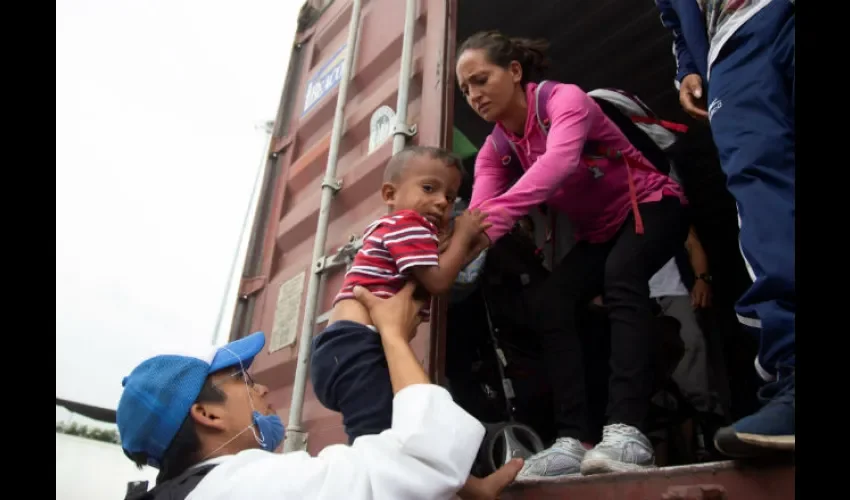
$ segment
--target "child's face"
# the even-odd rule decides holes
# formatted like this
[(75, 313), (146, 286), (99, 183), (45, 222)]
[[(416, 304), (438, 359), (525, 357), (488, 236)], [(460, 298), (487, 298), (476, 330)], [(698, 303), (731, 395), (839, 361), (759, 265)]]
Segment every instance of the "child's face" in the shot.
[(382, 187), (382, 193), (384, 200), (392, 211), (407, 210), (414, 210), (439, 228), (444, 229), (449, 221), (452, 208), (462, 181), (460, 172), (455, 166), (448, 166), (440, 160), (431, 158), (427, 156), (418, 156), (411, 159), (405, 167), (397, 181), (393, 183), (385, 183)]

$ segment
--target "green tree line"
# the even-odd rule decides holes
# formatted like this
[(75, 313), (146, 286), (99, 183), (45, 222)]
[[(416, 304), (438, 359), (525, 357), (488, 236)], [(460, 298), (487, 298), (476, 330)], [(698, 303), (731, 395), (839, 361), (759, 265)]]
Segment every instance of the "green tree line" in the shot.
[(95, 428), (75, 423), (68, 424), (63, 422), (56, 422), (56, 432), (109, 443), (120, 444), (120, 440), (117, 431), (108, 429)]

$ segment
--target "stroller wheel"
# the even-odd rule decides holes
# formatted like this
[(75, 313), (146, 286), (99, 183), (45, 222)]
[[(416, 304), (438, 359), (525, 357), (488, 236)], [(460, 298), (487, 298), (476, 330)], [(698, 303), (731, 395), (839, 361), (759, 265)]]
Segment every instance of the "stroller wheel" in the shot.
[(526, 459), (544, 449), (543, 442), (533, 429), (523, 424), (508, 422), (499, 425), (491, 429), (485, 437), (482, 447), (486, 466), (493, 472), (514, 458), (521, 458)]

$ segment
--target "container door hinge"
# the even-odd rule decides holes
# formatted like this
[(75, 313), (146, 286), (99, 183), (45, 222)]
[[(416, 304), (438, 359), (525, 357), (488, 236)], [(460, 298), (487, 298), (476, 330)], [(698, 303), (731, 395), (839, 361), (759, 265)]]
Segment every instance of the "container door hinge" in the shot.
[(412, 138), (416, 135), (418, 130), (416, 124), (409, 125), (402, 123), (397, 123), (394, 128), (393, 132), (393, 136), (402, 135), (408, 138)]
[(325, 179), (322, 183), (322, 188), (329, 188), (335, 193), (339, 192), (342, 188), (344, 182), (340, 179), (333, 179), (329, 181)]
[(308, 432), (292, 429), (287, 429), (286, 432), (285, 443), (284, 448), (285, 452), (289, 452), (306, 451), (308, 443)]
[(347, 266), (353, 261), (354, 257), (363, 244), (363, 240), (355, 235), (350, 235), (348, 243), (339, 248), (336, 253), (326, 256), (324, 256), (317, 260), (314, 266), (314, 272), (320, 274), (340, 266)]
[(239, 294), (240, 298), (245, 299), (259, 292), (266, 286), (268, 281), (266, 276), (258, 276), (242, 279), (240, 285)]

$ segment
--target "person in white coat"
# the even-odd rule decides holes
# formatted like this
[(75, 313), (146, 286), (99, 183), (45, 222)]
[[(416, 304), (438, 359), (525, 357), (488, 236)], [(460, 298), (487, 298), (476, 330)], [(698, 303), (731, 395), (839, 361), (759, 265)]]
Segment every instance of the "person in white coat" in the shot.
[[(419, 321), (417, 313), (422, 303), (411, 298), (415, 286), (411, 283), (391, 299), (378, 299), (362, 288), (355, 290), (357, 298), (366, 306), (381, 336), (388, 363), (394, 393), (392, 427), (377, 435), (360, 436), (352, 445), (331, 445), (314, 457), (305, 452), (276, 453), (285, 433), (280, 419), (265, 399), (268, 389), (250, 378), (247, 369), (266, 341), (261, 331), (216, 349), (207, 356), (161, 355), (142, 362), (124, 381), (124, 389), (117, 411), (117, 422), (125, 454), (140, 465), (148, 464), (160, 470), (155, 489), (128, 493), (130, 499), (213, 500), (238, 499), (342, 499), (361, 500), (398, 499), (413, 500), (452, 499), (465, 484), (485, 431), (478, 421), (454, 403), (447, 390), (430, 382), (408, 343)], [(477, 481), (473, 492), (465, 487), (466, 498), (495, 498), (515, 477), (523, 463), (517, 458), (486, 478)]]

